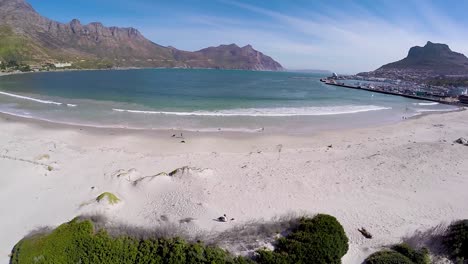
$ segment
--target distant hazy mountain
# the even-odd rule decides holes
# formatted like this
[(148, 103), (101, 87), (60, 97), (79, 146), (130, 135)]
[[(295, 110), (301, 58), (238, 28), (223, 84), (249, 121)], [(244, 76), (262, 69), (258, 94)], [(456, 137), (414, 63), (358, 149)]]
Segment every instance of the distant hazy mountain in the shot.
[(283, 67), (277, 62), (270, 57), (256, 50), (250, 45), (240, 47), (235, 44), (228, 45), (221, 45), (217, 47), (211, 47), (193, 52), (182, 51), (171, 47), (172, 53), (176, 61), (182, 61), (191, 67), (212, 68), (244, 69), (253, 70), (283, 70)]
[(365, 73), (361, 73), (361, 75), (371, 75), (387, 77), (394, 75), (397, 77), (408, 75), (418, 75), (429, 78), (439, 75), (464, 75), (468, 74), (468, 58), (464, 55), (451, 50), (448, 45), (444, 44), (433, 43), (429, 41), (424, 47), (415, 46), (410, 49), (407, 57), (399, 61), (388, 64), (385, 65), (373, 72)]
[(194, 52), (182, 51), (175, 48), (162, 46), (154, 43), (145, 38), (139, 31), (133, 28), (106, 27), (99, 23), (91, 23), (87, 25), (83, 25), (76, 19), (67, 24), (60, 23), (41, 16), (24, 0), (0, 0), (0, 58), (19, 58), (28, 62), (70, 61), (90, 67), (106, 65), (125, 67), (166, 67), (239, 69), (252, 70), (282, 70), (282, 66), (271, 58), (253, 49), (250, 45), (241, 48), (233, 44), (209, 48)]

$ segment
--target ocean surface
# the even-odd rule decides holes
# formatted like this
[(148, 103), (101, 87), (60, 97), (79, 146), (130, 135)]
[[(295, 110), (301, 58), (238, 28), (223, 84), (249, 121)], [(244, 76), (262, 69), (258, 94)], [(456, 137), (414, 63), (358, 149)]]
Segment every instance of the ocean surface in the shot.
[(139, 70), (87, 71), (38, 73), (0, 76), (0, 112), (25, 117), (63, 123), (102, 127), (112, 127), (142, 129), (183, 129), (197, 131), (226, 131), (307, 133), (312, 131), (368, 126), (399, 121), (404, 118), (427, 112), (455, 110), (454, 107), (399, 97), (324, 85), (319, 80), (323, 75), (288, 72), (261, 72), (225, 70), (149, 69)]

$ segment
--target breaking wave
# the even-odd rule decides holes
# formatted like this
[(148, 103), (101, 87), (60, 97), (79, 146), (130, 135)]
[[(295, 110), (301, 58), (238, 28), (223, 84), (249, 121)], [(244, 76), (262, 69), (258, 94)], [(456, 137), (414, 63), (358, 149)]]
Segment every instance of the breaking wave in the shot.
[(430, 102), (428, 103), (414, 103), (415, 105), (424, 106), (438, 105), (440, 103), (434, 102)]
[[(58, 105), (59, 106), (64, 105), (63, 103), (52, 101), (44, 100), (30, 97), (14, 94), (0, 91), (0, 94), (3, 95), (20, 99), (32, 101), (39, 103), (46, 104)], [(71, 107), (75, 107), (78, 105), (72, 104), (66, 104), (66, 106)]]
[(132, 110), (124, 109), (113, 109), (113, 111), (140, 114), (154, 114), (163, 115), (186, 116), (197, 116), (220, 117), (236, 117), (240, 116), (251, 117), (276, 117), (299, 116), (316, 116), (331, 115), (348, 114), (372, 111), (387, 110), (392, 108), (371, 105), (361, 106), (354, 106), (350, 105), (348, 106), (311, 107), (293, 107), (271, 108), (254, 108), (236, 109), (212, 111), (177, 112), (157, 111)]

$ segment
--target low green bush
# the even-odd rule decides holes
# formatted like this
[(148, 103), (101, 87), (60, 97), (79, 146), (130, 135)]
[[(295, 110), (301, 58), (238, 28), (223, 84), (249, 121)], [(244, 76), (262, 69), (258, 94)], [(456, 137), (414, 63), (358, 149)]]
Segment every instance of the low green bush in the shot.
[(345, 255), (348, 250), (348, 239), (342, 226), (334, 217), (327, 215), (318, 215), (313, 218), (302, 218), (298, 226), (286, 237), (279, 239), (274, 251), (259, 251), (258, 262), (263, 264), (272, 263), (307, 263), (328, 264), (341, 263), (341, 258)]
[(89, 220), (81, 221), (76, 219), (66, 224), (63, 224), (49, 234), (35, 235), (24, 239), (15, 246), (11, 259), (12, 264), (73, 263), (89, 264), (94, 263), (112, 264), (119, 263), (177, 264), (188, 263), (192, 264), (205, 263), (223, 263), (242, 264), (251, 263), (249, 260), (233, 256), (219, 248), (206, 246), (201, 244), (190, 244), (179, 238), (169, 239), (140, 240), (127, 237), (111, 238), (104, 229), (95, 233), (93, 223)]
[(415, 264), (411, 260), (402, 254), (395, 251), (387, 250), (383, 250), (385, 251), (380, 251), (371, 255), (371, 256), (366, 259), (365, 263), (368, 264)]
[(428, 249), (424, 248), (417, 250), (413, 249), (412, 247), (405, 243), (401, 243), (403, 244), (399, 244), (392, 247), (393, 250), (405, 256), (410, 259), (413, 263), (418, 264), (430, 264), (430, 260), (429, 253)]
[(414, 249), (404, 242), (403, 244), (399, 244), (392, 247), (391, 250), (384, 250), (376, 253), (372, 255), (366, 259), (365, 263), (370, 264), (391, 264), (395, 263), (412, 264), (430, 264), (429, 251), (425, 248), (418, 250)]
[[(241, 257), (235, 257), (219, 247), (206, 246), (200, 243), (189, 243), (179, 238), (168, 238), (138, 239), (126, 236), (113, 237), (109, 235), (105, 229), (96, 230), (94, 224), (89, 220), (74, 219), (70, 222), (60, 226), (51, 232), (33, 235), (25, 238), (18, 243), (13, 250), (11, 257), (11, 264), (79, 263), (84, 264), (99, 263), (108, 264), (117, 263), (180, 264), (184, 263), (193, 264), (205, 263), (222, 264), (246, 264), (250, 263), (271, 264), (303, 264), (310, 263), (325, 264), (341, 263), (341, 259), (346, 253), (348, 249), (348, 241), (343, 228), (334, 217), (326, 215), (318, 215), (313, 218), (303, 218), (299, 220), (289, 235), (284, 238), (279, 239), (275, 251), (260, 250), (255, 261)], [(109, 195), (104, 195), (100, 198), (109, 198)]]
[(449, 226), (447, 232), (444, 237), (444, 244), (447, 250), (450, 257), (458, 263), (464, 263), (468, 262), (468, 220), (463, 220), (454, 223)]

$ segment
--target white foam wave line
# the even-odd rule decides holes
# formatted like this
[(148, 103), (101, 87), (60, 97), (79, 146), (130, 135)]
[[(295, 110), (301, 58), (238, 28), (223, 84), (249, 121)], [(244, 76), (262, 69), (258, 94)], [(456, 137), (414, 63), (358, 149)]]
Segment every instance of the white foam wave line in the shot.
[(211, 112), (206, 111), (186, 112), (177, 112), (155, 111), (130, 110), (126, 109), (113, 109), (113, 111), (141, 114), (175, 115), (176, 116), (200, 116), (223, 117), (234, 117), (238, 116), (253, 117), (277, 117), (300, 116), (317, 116), (330, 115), (349, 114), (372, 111), (384, 110), (388, 110), (393, 108), (376, 106), (371, 105), (369, 106), (354, 106), (332, 107), (315, 107), (293, 108), (274, 108), (270, 109), (266, 108), (250, 109), (243, 109), (223, 110)]
[(45, 104), (62, 105), (62, 103), (51, 101), (44, 100), (28, 97), (14, 94), (0, 91), (0, 94), (16, 98), (32, 101)]
[(456, 111), (459, 109), (457, 108), (453, 109), (416, 109), (414, 110), (421, 113), (424, 112), (445, 112)]
[(440, 104), (436, 102), (431, 102), (429, 103), (414, 103), (414, 105), (427, 106), (436, 105)]
[(96, 128), (103, 129), (119, 129), (140, 130), (163, 131), (180, 131), (203, 132), (213, 133), (224, 132), (235, 132), (252, 133), (256, 133), (262, 131), (262, 128), (253, 129), (245, 128), (199, 128), (201, 129), (193, 128), (181, 128), (177, 127), (159, 128), (146, 128), (134, 127), (119, 125), (100, 125), (88, 124), (69, 122), (57, 121), (49, 119), (31, 116), (29, 113), (20, 114), (6, 111), (0, 110), (0, 113), (12, 116), (40, 121), (57, 124), (73, 126), (84, 127)]
[(68, 107), (77, 107), (77, 105), (75, 104), (67, 104)]

